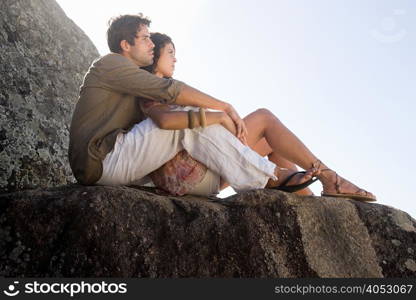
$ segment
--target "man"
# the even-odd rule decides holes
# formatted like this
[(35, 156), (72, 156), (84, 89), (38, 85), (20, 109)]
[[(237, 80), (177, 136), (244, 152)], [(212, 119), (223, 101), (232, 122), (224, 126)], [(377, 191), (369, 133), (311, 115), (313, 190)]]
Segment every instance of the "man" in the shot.
[(88, 185), (97, 183), (116, 185), (138, 183), (148, 174), (163, 165), (182, 149), (187, 150), (190, 155), (224, 178), (234, 189), (241, 190), (262, 188), (272, 179), (276, 180), (279, 168), (273, 163), (262, 157), (243, 144), (224, 128), (212, 130), (215, 125), (207, 127), (203, 132), (188, 129), (178, 130), (163, 130), (158, 128), (148, 119), (144, 121), (136, 97), (142, 97), (165, 103), (171, 103), (208, 108), (223, 111), (235, 122), (238, 138), (244, 142), (247, 131), (243, 121), (231, 105), (203, 93), (177, 80), (160, 78), (139, 68), (153, 63), (153, 46), (148, 28), (151, 21), (141, 15), (123, 15), (112, 20), (107, 33), (108, 43), (111, 53), (102, 57), (94, 62), (85, 76), (80, 92), (80, 96), (74, 112), (70, 130), (69, 160), (72, 170), (79, 183)]

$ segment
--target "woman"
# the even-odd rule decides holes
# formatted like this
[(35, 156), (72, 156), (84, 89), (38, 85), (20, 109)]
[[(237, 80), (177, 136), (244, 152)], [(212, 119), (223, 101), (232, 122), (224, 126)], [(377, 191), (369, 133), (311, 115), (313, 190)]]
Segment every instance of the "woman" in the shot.
[[(304, 146), (302, 142), (279, 121), (272, 113), (265, 109), (259, 109), (244, 118), (248, 133), (246, 138), (241, 141), (262, 156), (267, 155), (270, 161), (281, 167), (280, 174), (277, 181), (270, 180), (266, 187), (290, 191), (295, 191), (299, 190), (299, 194), (309, 195), (312, 191), (303, 188), (315, 181), (314, 176), (321, 181), (323, 188), (322, 196), (347, 197), (363, 201), (376, 201), (376, 197), (370, 193), (357, 187), (327, 167)], [(181, 151), (177, 156), (150, 175), (156, 186), (175, 194), (198, 194), (203, 195), (216, 194), (221, 189), (226, 187), (228, 183), (220, 182), (219, 175), (213, 173), (200, 163), (192, 159), (185, 151)], [(141, 107), (145, 115), (149, 117), (161, 128), (170, 130), (188, 128), (188, 115), (185, 111), (199, 109), (192, 107), (184, 107), (160, 104), (153, 100), (141, 101)], [(144, 69), (160, 77), (172, 77), (176, 61), (174, 44), (168, 36), (158, 33), (152, 33), (151, 38), (155, 45), (154, 52), (154, 64)], [(207, 125), (220, 124), (236, 135), (236, 129), (233, 121), (225, 114), (221, 112), (207, 112)], [(297, 172), (296, 164), (304, 168), (307, 172)]]

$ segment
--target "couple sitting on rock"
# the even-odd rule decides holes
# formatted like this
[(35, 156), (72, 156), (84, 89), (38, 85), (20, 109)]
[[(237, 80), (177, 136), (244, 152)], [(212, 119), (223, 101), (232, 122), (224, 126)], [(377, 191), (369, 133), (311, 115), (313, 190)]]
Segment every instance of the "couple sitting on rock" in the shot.
[[(150, 20), (140, 15), (122, 15), (111, 20), (107, 33), (108, 45), (111, 52), (95, 61), (85, 76), (73, 116), (70, 131), (69, 160), (75, 177), (81, 184), (120, 185), (142, 185), (152, 181), (154, 185), (175, 195), (191, 194), (208, 196), (217, 194), (222, 189), (229, 185), (237, 191), (265, 188), (281, 190), (306, 195), (312, 194), (307, 186), (319, 179), (323, 186), (322, 196), (346, 197), (362, 201), (376, 201), (375, 196), (351, 183), (326, 166), (272, 113), (266, 109), (259, 109), (242, 119), (231, 104), (216, 99), (172, 78), (176, 61), (174, 44), (168, 36), (158, 33), (149, 33)], [(298, 172), (296, 165), (306, 170)]]

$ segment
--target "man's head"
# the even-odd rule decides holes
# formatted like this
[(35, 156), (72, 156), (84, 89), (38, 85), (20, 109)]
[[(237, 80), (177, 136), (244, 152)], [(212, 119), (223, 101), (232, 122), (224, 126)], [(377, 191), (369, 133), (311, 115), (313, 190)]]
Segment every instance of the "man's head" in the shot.
[(141, 13), (137, 15), (124, 15), (113, 18), (109, 21), (109, 27), (107, 31), (107, 40), (109, 48), (111, 52), (118, 53), (132, 60), (137, 66), (147, 66), (153, 64), (153, 51), (154, 45), (150, 39), (150, 34), (148, 28), (151, 21), (143, 16)]

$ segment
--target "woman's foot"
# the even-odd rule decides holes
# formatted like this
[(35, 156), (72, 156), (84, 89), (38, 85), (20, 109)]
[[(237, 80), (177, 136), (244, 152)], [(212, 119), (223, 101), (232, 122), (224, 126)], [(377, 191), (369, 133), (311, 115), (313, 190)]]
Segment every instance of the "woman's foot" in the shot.
[(290, 176), (300, 171), (295, 170), (287, 169), (280, 168), (276, 168), (276, 170), (275, 175), (279, 178), (276, 181), (271, 179), (267, 182), (266, 188), (273, 188), (281, 186), (284, 182), (284, 185), (288, 187), (302, 184), (303, 183), (310, 181), (311, 179), (319, 174), (319, 171), (314, 168), (308, 169), (310, 170), (305, 171), (305, 173), (299, 173), (293, 176), (289, 181), (285, 183), (285, 182), (289, 176)]
[(370, 201), (368, 202), (376, 201), (376, 196), (371, 193), (364, 190), (358, 187), (352, 183), (340, 176), (334, 171), (325, 167), (319, 160), (318, 163), (314, 163), (314, 167), (320, 171), (318, 177), (321, 182), (323, 186), (322, 196), (342, 197), (355, 199), (361, 201)]

